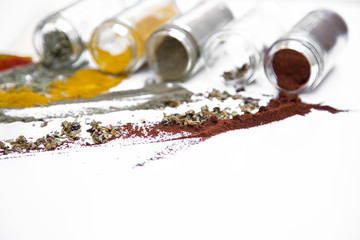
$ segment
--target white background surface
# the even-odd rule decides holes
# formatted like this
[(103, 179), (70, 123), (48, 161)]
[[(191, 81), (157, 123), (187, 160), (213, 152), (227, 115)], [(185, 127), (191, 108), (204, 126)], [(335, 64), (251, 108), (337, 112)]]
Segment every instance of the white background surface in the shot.
[[(346, 2), (324, 1), (284, 2), (288, 13), (295, 18), (300, 17), (309, 10), (324, 7), (338, 11), (348, 23), (350, 32), (349, 43), (333, 72), (316, 91), (301, 96), (304, 101), (311, 103), (322, 103), (352, 111), (335, 115), (325, 112), (315, 111), (305, 117), (297, 116), (275, 123), (251, 129), (234, 131), (219, 135), (179, 152), (173, 156), (147, 164), (143, 167), (132, 168), (132, 163), (141, 161), (146, 153), (162, 146), (154, 145), (119, 147), (117, 143), (97, 148), (75, 149), (66, 152), (44, 153), (25, 157), (0, 160), (0, 240), (127, 239), (337, 239), (360, 239), (360, 154), (358, 149), (360, 132), (358, 59), (360, 38), (360, 33), (358, 29), (360, 6), (358, 1)], [(16, 53), (32, 54), (30, 34), (37, 20), (67, 2), (33, 1), (12, 0), (0, 2), (1, 52), (10, 49)], [(268, 93), (276, 93), (261, 75), (256, 83), (248, 87), (249, 91)], [(188, 82), (187, 86), (200, 90), (213, 87), (201, 79), (206, 79), (206, 73), (200, 73)], [(12, 126), (1, 124), (0, 138), (8, 134), (5, 130)], [(240, 1), (228, 1), (231, 6), (242, 11)], [(32, 131), (25, 124), (23, 131)]]

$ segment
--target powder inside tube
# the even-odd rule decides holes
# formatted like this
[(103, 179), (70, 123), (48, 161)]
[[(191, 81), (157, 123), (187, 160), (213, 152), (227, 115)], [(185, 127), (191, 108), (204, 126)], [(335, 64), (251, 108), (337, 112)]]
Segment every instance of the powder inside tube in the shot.
[(272, 61), (273, 69), (277, 77), (277, 83), (280, 88), (291, 91), (300, 89), (302, 87), (308, 82), (310, 75), (311, 71), (311, 67), (309, 62), (304, 55), (297, 51), (290, 49), (282, 49), (275, 54)]
[(172, 37), (168, 36), (164, 36), (164, 37), (157, 47), (155, 51), (155, 55), (157, 64), (157, 70), (159, 74), (163, 77), (167, 79), (174, 79), (182, 77), (188, 65), (189, 57), (183, 44), (178, 40)]

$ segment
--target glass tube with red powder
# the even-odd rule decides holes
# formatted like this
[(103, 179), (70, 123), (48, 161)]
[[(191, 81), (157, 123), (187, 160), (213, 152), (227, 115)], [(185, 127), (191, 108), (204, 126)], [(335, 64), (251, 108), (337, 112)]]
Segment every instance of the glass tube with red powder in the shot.
[(338, 14), (329, 10), (316, 10), (308, 14), (294, 26), (290, 32), (278, 40), (270, 47), (265, 56), (264, 63), (265, 74), (270, 82), (278, 89), (296, 93), (310, 91), (317, 87), (334, 65), (334, 62), (344, 48), (346, 44), (348, 36), (348, 28), (343, 18)]

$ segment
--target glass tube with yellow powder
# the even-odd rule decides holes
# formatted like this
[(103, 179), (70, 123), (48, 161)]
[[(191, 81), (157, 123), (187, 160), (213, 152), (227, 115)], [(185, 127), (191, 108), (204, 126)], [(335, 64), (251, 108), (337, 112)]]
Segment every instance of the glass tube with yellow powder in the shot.
[(94, 31), (89, 44), (89, 48), (93, 58), (99, 69), (104, 72), (112, 74), (126, 74), (139, 68), (144, 62), (144, 44), (147, 39), (157, 27), (179, 14), (178, 8), (174, 0), (143, 0), (135, 6), (129, 8), (123, 11), (114, 17), (100, 24)]

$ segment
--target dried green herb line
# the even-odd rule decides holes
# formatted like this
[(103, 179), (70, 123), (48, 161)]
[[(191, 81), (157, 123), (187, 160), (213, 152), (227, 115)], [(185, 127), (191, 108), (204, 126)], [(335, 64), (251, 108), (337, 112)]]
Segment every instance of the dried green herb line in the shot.
[(241, 95), (237, 94), (233, 95), (229, 93), (226, 91), (221, 92), (221, 91), (214, 89), (211, 92), (207, 93), (206, 97), (205, 95), (201, 93), (196, 94), (188, 95), (183, 99), (182, 100), (172, 99), (166, 99), (162, 101), (165, 106), (174, 108), (177, 107), (183, 103), (190, 103), (195, 101), (193, 99), (192, 101), (192, 96), (203, 97), (204, 97), (210, 100), (216, 99), (220, 101), (224, 101), (230, 98), (234, 100), (244, 100), (244, 105), (251, 103), (254, 104), (254, 107), (257, 106), (260, 99), (257, 99), (249, 97), (245, 97)]
[(107, 126), (103, 126), (99, 125), (102, 123), (99, 121), (95, 121), (95, 120), (90, 123), (91, 128), (86, 131), (89, 132), (92, 139), (95, 144), (100, 144), (108, 142), (116, 138), (120, 138), (121, 136), (120, 132), (118, 131), (120, 130), (119, 126), (113, 126), (111, 125)]
[(235, 111), (231, 112), (226, 111), (230, 109), (226, 109), (222, 110), (218, 107), (214, 107), (212, 111), (210, 111), (208, 106), (203, 106), (202, 108), (201, 106), (201, 111), (196, 113), (193, 109), (188, 111), (184, 114), (174, 114), (168, 115), (164, 114), (164, 117), (161, 122), (164, 125), (172, 125), (174, 124), (187, 126), (193, 126), (202, 124), (204, 121), (209, 120), (212, 116), (216, 116), (219, 119), (223, 120), (227, 119), (231, 119), (234, 115), (235, 116), (239, 114)]
[(0, 142), (0, 150), (1, 150), (4, 155), (15, 152), (19, 153), (28, 152), (31, 150), (53, 150), (60, 146), (61, 146), (65, 143), (72, 143), (80, 139), (79, 135), (81, 132), (81, 125), (76, 121), (72, 122), (64, 121), (61, 125), (61, 132), (56, 131), (45, 136), (41, 137), (34, 141), (29, 141), (22, 135), (18, 136), (15, 140), (10, 140), (8, 145), (1, 141)]

